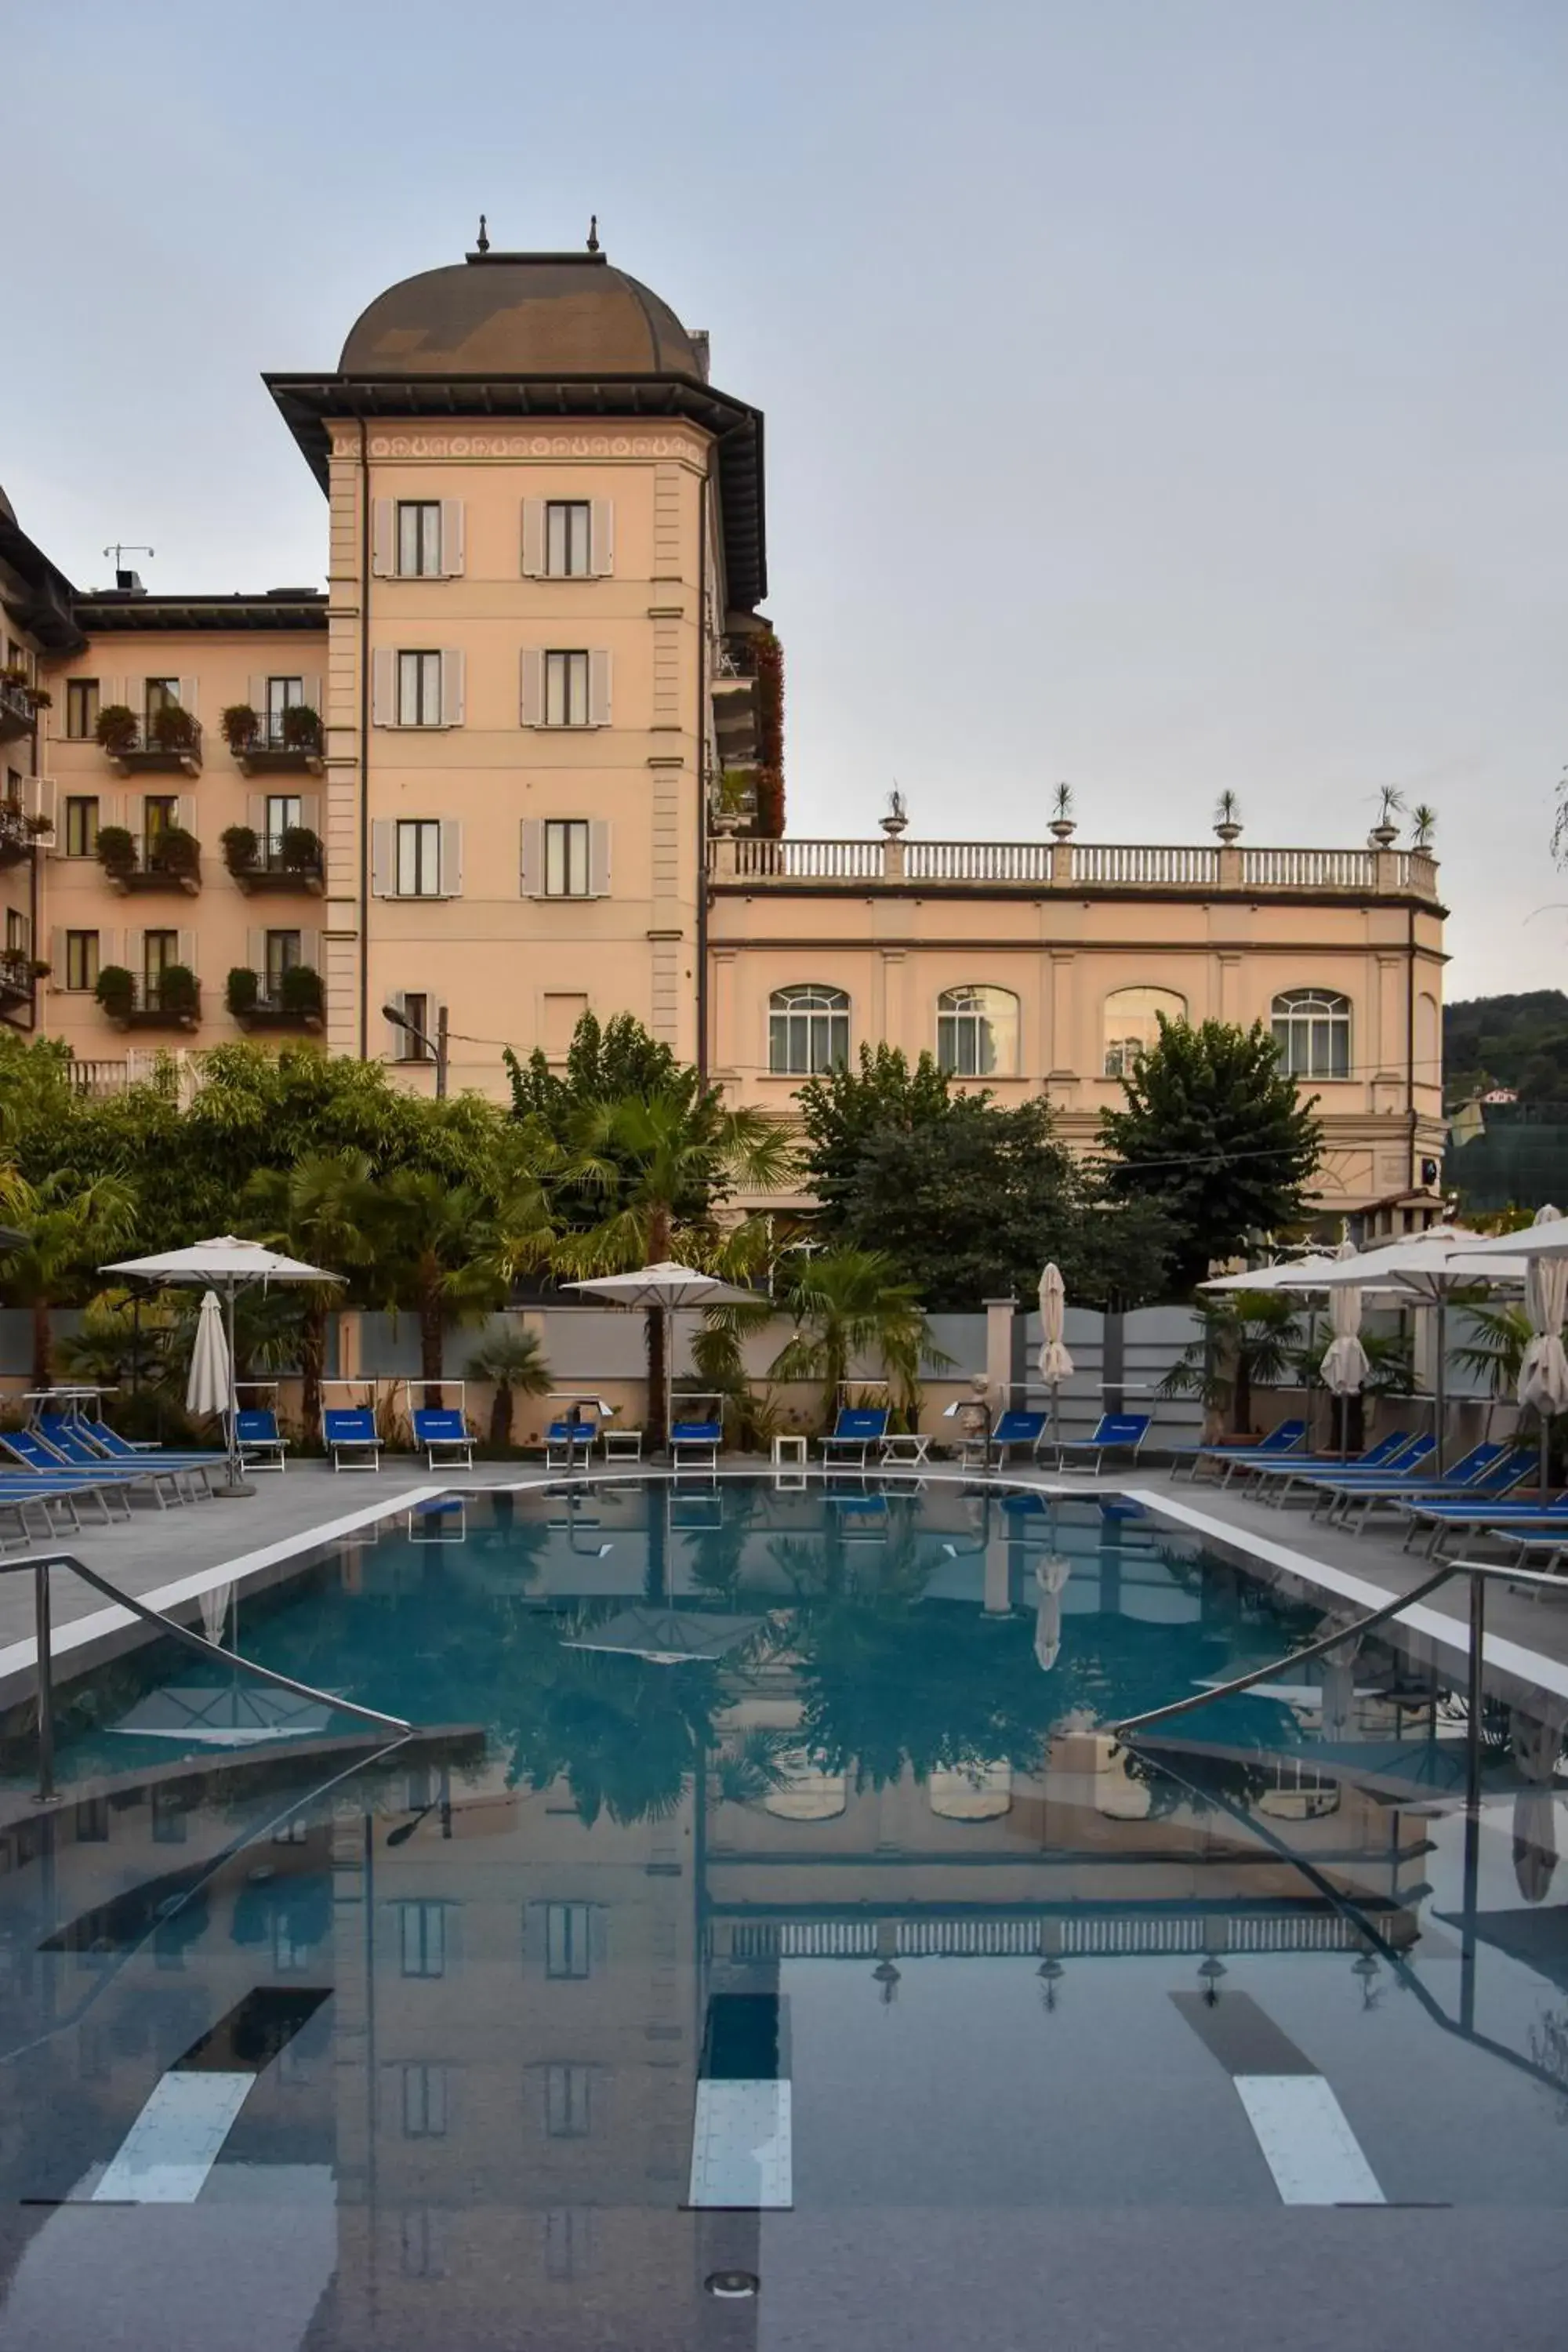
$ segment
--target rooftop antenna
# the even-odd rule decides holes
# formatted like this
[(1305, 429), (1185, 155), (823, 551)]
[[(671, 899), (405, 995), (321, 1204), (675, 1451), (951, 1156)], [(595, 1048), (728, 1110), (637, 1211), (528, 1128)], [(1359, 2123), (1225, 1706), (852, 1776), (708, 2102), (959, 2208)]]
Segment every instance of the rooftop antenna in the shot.
[(123, 569), (122, 558), (125, 554), (140, 552), (144, 554), (151, 560), (155, 556), (155, 551), (152, 546), (136, 543), (115, 542), (105, 547), (101, 551), (106, 558), (112, 557), (117, 571)]
[(597, 233), (597, 217), (596, 213), (591, 215), (590, 226), (587, 240), (587, 250), (591, 253), (597, 253), (600, 249), (600, 244)]
[(476, 248), (479, 253), (484, 254), (489, 250), (486, 215), (482, 212), (479, 216), (479, 229)]

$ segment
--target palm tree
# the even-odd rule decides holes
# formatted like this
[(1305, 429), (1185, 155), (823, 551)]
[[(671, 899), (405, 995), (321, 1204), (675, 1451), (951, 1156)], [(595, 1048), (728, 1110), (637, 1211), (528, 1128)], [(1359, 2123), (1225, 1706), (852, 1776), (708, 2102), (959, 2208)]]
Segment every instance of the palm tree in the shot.
[[(241, 1199), (246, 1217), (268, 1244), (331, 1271), (364, 1270), (371, 1264), (380, 1192), (370, 1157), (359, 1150), (308, 1154), (288, 1171), (261, 1170), (253, 1174)], [(299, 1295), (299, 1355), (303, 1426), (309, 1435), (319, 1431), (328, 1314), (342, 1294), (338, 1286), (306, 1285)]]
[(58, 1169), (33, 1184), (11, 1168), (0, 1171), (0, 1217), (22, 1237), (21, 1244), (0, 1259), (0, 1278), (12, 1303), (30, 1309), (32, 1320), (32, 1379), (35, 1389), (50, 1386), (54, 1374), (52, 1309), (97, 1286), (96, 1276), (106, 1257), (128, 1244), (136, 1222), (137, 1194), (123, 1178), (106, 1174), (85, 1185), (69, 1171)]
[(941, 1366), (949, 1360), (933, 1346), (930, 1325), (912, 1286), (900, 1279), (893, 1261), (883, 1253), (843, 1247), (804, 1259), (783, 1296), (783, 1306), (795, 1320), (795, 1332), (770, 1366), (771, 1378), (782, 1381), (820, 1381), (823, 1387), (823, 1426), (831, 1427), (840, 1389), (849, 1380), (852, 1361), (869, 1355), (889, 1381), (897, 1408), (908, 1413), (918, 1407), (921, 1360)]
[[(600, 1199), (604, 1213), (587, 1232), (563, 1239), (555, 1251), (557, 1263), (584, 1276), (626, 1270), (680, 1255), (693, 1263), (714, 1255), (716, 1241), (709, 1220), (712, 1205), (732, 1190), (773, 1191), (787, 1181), (794, 1167), (794, 1146), (783, 1123), (755, 1109), (726, 1109), (715, 1090), (697, 1094), (679, 1087), (647, 1096), (585, 1102), (570, 1120), (562, 1181)], [(650, 1444), (656, 1450), (665, 1443), (666, 1331), (664, 1310), (655, 1308), (647, 1316)]]
[(1228, 1409), (1231, 1433), (1243, 1434), (1251, 1430), (1253, 1383), (1277, 1383), (1289, 1368), (1300, 1333), (1299, 1303), (1285, 1292), (1239, 1291), (1194, 1300), (1201, 1331), (1159, 1383), (1162, 1395), (1198, 1394), (1207, 1412), (1217, 1414)]
[(489, 1434), (489, 1444), (498, 1452), (510, 1450), (513, 1441), (513, 1405), (516, 1395), (539, 1396), (548, 1392), (551, 1378), (539, 1334), (518, 1324), (491, 1332), (469, 1358), (467, 1369), (470, 1376), (494, 1382)]
[(493, 1206), (474, 1183), (451, 1181), (431, 1171), (404, 1167), (381, 1181), (378, 1189), (376, 1264), (388, 1306), (413, 1308), (418, 1323), (421, 1378), (429, 1402), (437, 1402), (444, 1371), (447, 1331), (452, 1325), (503, 1305), (506, 1285), (500, 1265), (501, 1240)]

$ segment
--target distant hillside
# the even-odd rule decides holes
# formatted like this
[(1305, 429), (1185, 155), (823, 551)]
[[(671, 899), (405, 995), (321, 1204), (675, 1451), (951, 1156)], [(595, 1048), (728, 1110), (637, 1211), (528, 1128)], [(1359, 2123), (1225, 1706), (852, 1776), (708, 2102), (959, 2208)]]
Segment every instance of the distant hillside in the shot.
[(1498, 995), (1449, 1003), (1444, 1012), (1444, 1098), (1450, 1107), (1493, 1086), (1515, 1088), (1524, 1102), (1568, 1102), (1568, 994), (1556, 989)]

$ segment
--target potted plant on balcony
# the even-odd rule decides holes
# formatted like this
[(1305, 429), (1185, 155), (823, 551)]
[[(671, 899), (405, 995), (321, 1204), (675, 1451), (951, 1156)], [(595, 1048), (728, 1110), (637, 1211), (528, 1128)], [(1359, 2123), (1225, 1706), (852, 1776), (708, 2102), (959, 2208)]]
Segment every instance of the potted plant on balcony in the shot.
[(286, 1013), (308, 1021), (320, 1022), (323, 1012), (323, 989), (320, 973), (309, 965), (299, 965), (287, 970), (281, 975), (279, 992), (279, 1008)]
[(153, 744), (161, 751), (172, 753), (184, 753), (194, 750), (196, 740), (196, 722), (192, 713), (177, 702), (165, 702), (151, 715), (148, 730)]
[(1240, 803), (1235, 792), (1227, 788), (1219, 794), (1216, 802), (1214, 829), (1221, 842), (1227, 846), (1233, 845), (1242, 832)]
[(1371, 840), (1379, 848), (1391, 848), (1397, 837), (1397, 818), (1404, 813), (1405, 805), (1401, 793), (1395, 787), (1388, 786), (1381, 789), (1379, 822), (1372, 830)]
[(155, 846), (150, 844), (149, 862), (171, 877), (183, 880), (196, 878), (200, 869), (200, 842), (187, 829), (177, 825), (167, 825), (155, 836)]
[(135, 986), (134, 977), (128, 968), (111, 964), (100, 968), (94, 990), (96, 1002), (113, 1019), (122, 1021), (129, 1019), (134, 1006)]
[(26, 828), (29, 835), (36, 839), (54, 834), (56, 821), (51, 814), (38, 813), (26, 818)]
[(179, 963), (173, 963), (164, 967), (157, 985), (156, 999), (158, 1008), (165, 1014), (193, 1025), (199, 1014), (199, 984), (194, 972), (189, 967)]
[(220, 716), (220, 727), (228, 749), (237, 756), (248, 751), (255, 744), (261, 724), (258, 713), (249, 704), (237, 704), (224, 709)]
[(286, 749), (314, 754), (321, 751), (322, 732), (321, 717), (313, 708), (303, 703), (286, 707), (282, 719), (282, 740)]
[(1426, 803), (1418, 803), (1410, 813), (1412, 846), (1418, 851), (1429, 855), (1432, 849), (1438, 813)]
[(259, 855), (259, 839), (255, 830), (248, 825), (238, 824), (226, 827), (219, 837), (226, 866), (231, 875), (237, 877), (255, 871)]
[(48, 978), (52, 971), (52, 964), (47, 961), (35, 958), (30, 961), (28, 968), (32, 979), (36, 982)]
[(1076, 821), (1073, 815), (1074, 798), (1073, 790), (1069, 783), (1062, 782), (1054, 789), (1053, 804), (1054, 814), (1048, 828), (1055, 838), (1065, 842), (1076, 832)]
[(123, 880), (135, 871), (137, 858), (135, 839), (129, 830), (121, 826), (100, 826), (95, 845), (97, 858), (110, 880)]
[(111, 754), (126, 753), (137, 748), (140, 724), (136, 714), (128, 705), (110, 704), (100, 709), (94, 729), (95, 740), (99, 746)]
[(301, 825), (286, 827), (281, 838), (280, 854), (285, 870), (292, 874), (302, 874), (319, 871), (321, 864), (321, 842), (312, 828)]
[(256, 1011), (259, 995), (259, 978), (256, 971), (247, 967), (230, 968), (226, 983), (226, 1003), (229, 1013), (237, 1019), (243, 1019)]

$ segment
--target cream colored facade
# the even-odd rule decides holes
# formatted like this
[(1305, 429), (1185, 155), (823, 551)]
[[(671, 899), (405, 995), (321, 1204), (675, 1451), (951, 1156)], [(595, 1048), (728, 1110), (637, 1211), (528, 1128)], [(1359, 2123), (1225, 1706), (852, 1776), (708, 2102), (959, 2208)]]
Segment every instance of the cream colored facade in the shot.
[[(68, 1041), (89, 1084), (114, 1084), (155, 1048), (200, 1049), (247, 1027), (317, 1034), (331, 1050), (394, 1061), (413, 1087), (435, 1086), (431, 1056), (384, 1008), (447, 1045), (449, 1084), (504, 1095), (501, 1046), (562, 1055), (580, 1013), (630, 1012), (739, 1099), (782, 1109), (823, 1055), (885, 1039), (913, 1054), (931, 1046), (1007, 1101), (1047, 1088), (1071, 1139), (1088, 1140), (1127, 1052), (1153, 1034), (1153, 1011), (1286, 1024), (1326, 1119), (1325, 1203), (1348, 1208), (1435, 1186), (1440, 1146), (1441, 910), (1431, 858), (1386, 845), (1346, 851), (1007, 843), (736, 838), (722, 813), (763, 756), (762, 696), (752, 675), (764, 572), (761, 415), (710, 382), (706, 340), (594, 249), (570, 256), (479, 253), (389, 289), (355, 323), (336, 372), (269, 377), (269, 390), (328, 497), (327, 591), (176, 598), (132, 585), (70, 598), (71, 636), (27, 646), (53, 696), (28, 749), (27, 787), (55, 823), (46, 856), (0, 874), (0, 894), (27, 892), (28, 940), (50, 968), (36, 996), (5, 1014)], [(153, 746), (153, 708), (173, 698), (197, 719), (200, 743), (176, 757)], [(93, 740), (93, 712), (117, 701), (139, 719), (137, 747), (112, 754)], [(171, 871), (148, 845), (171, 823), (200, 843), (199, 871)], [(92, 845), (108, 824), (136, 836), (136, 870), (109, 875)], [(196, 974), (200, 1010), (164, 1005), (159, 972), (172, 961)], [(259, 710), (263, 740), (236, 753), (220, 721), (234, 704)], [(134, 1008), (105, 1009), (93, 982), (110, 963), (132, 971)], [(282, 745), (280, 712), (300, 702), (321, 717), (320, 740)], [(321, 975), (320, 1010), (279, 995), (289, 964)], [(260, 860), (236, 873), (222, 837), (237, 826), (259, 836)], [(319, 837), (320, 856), (281, 856), (282, 832)]]

